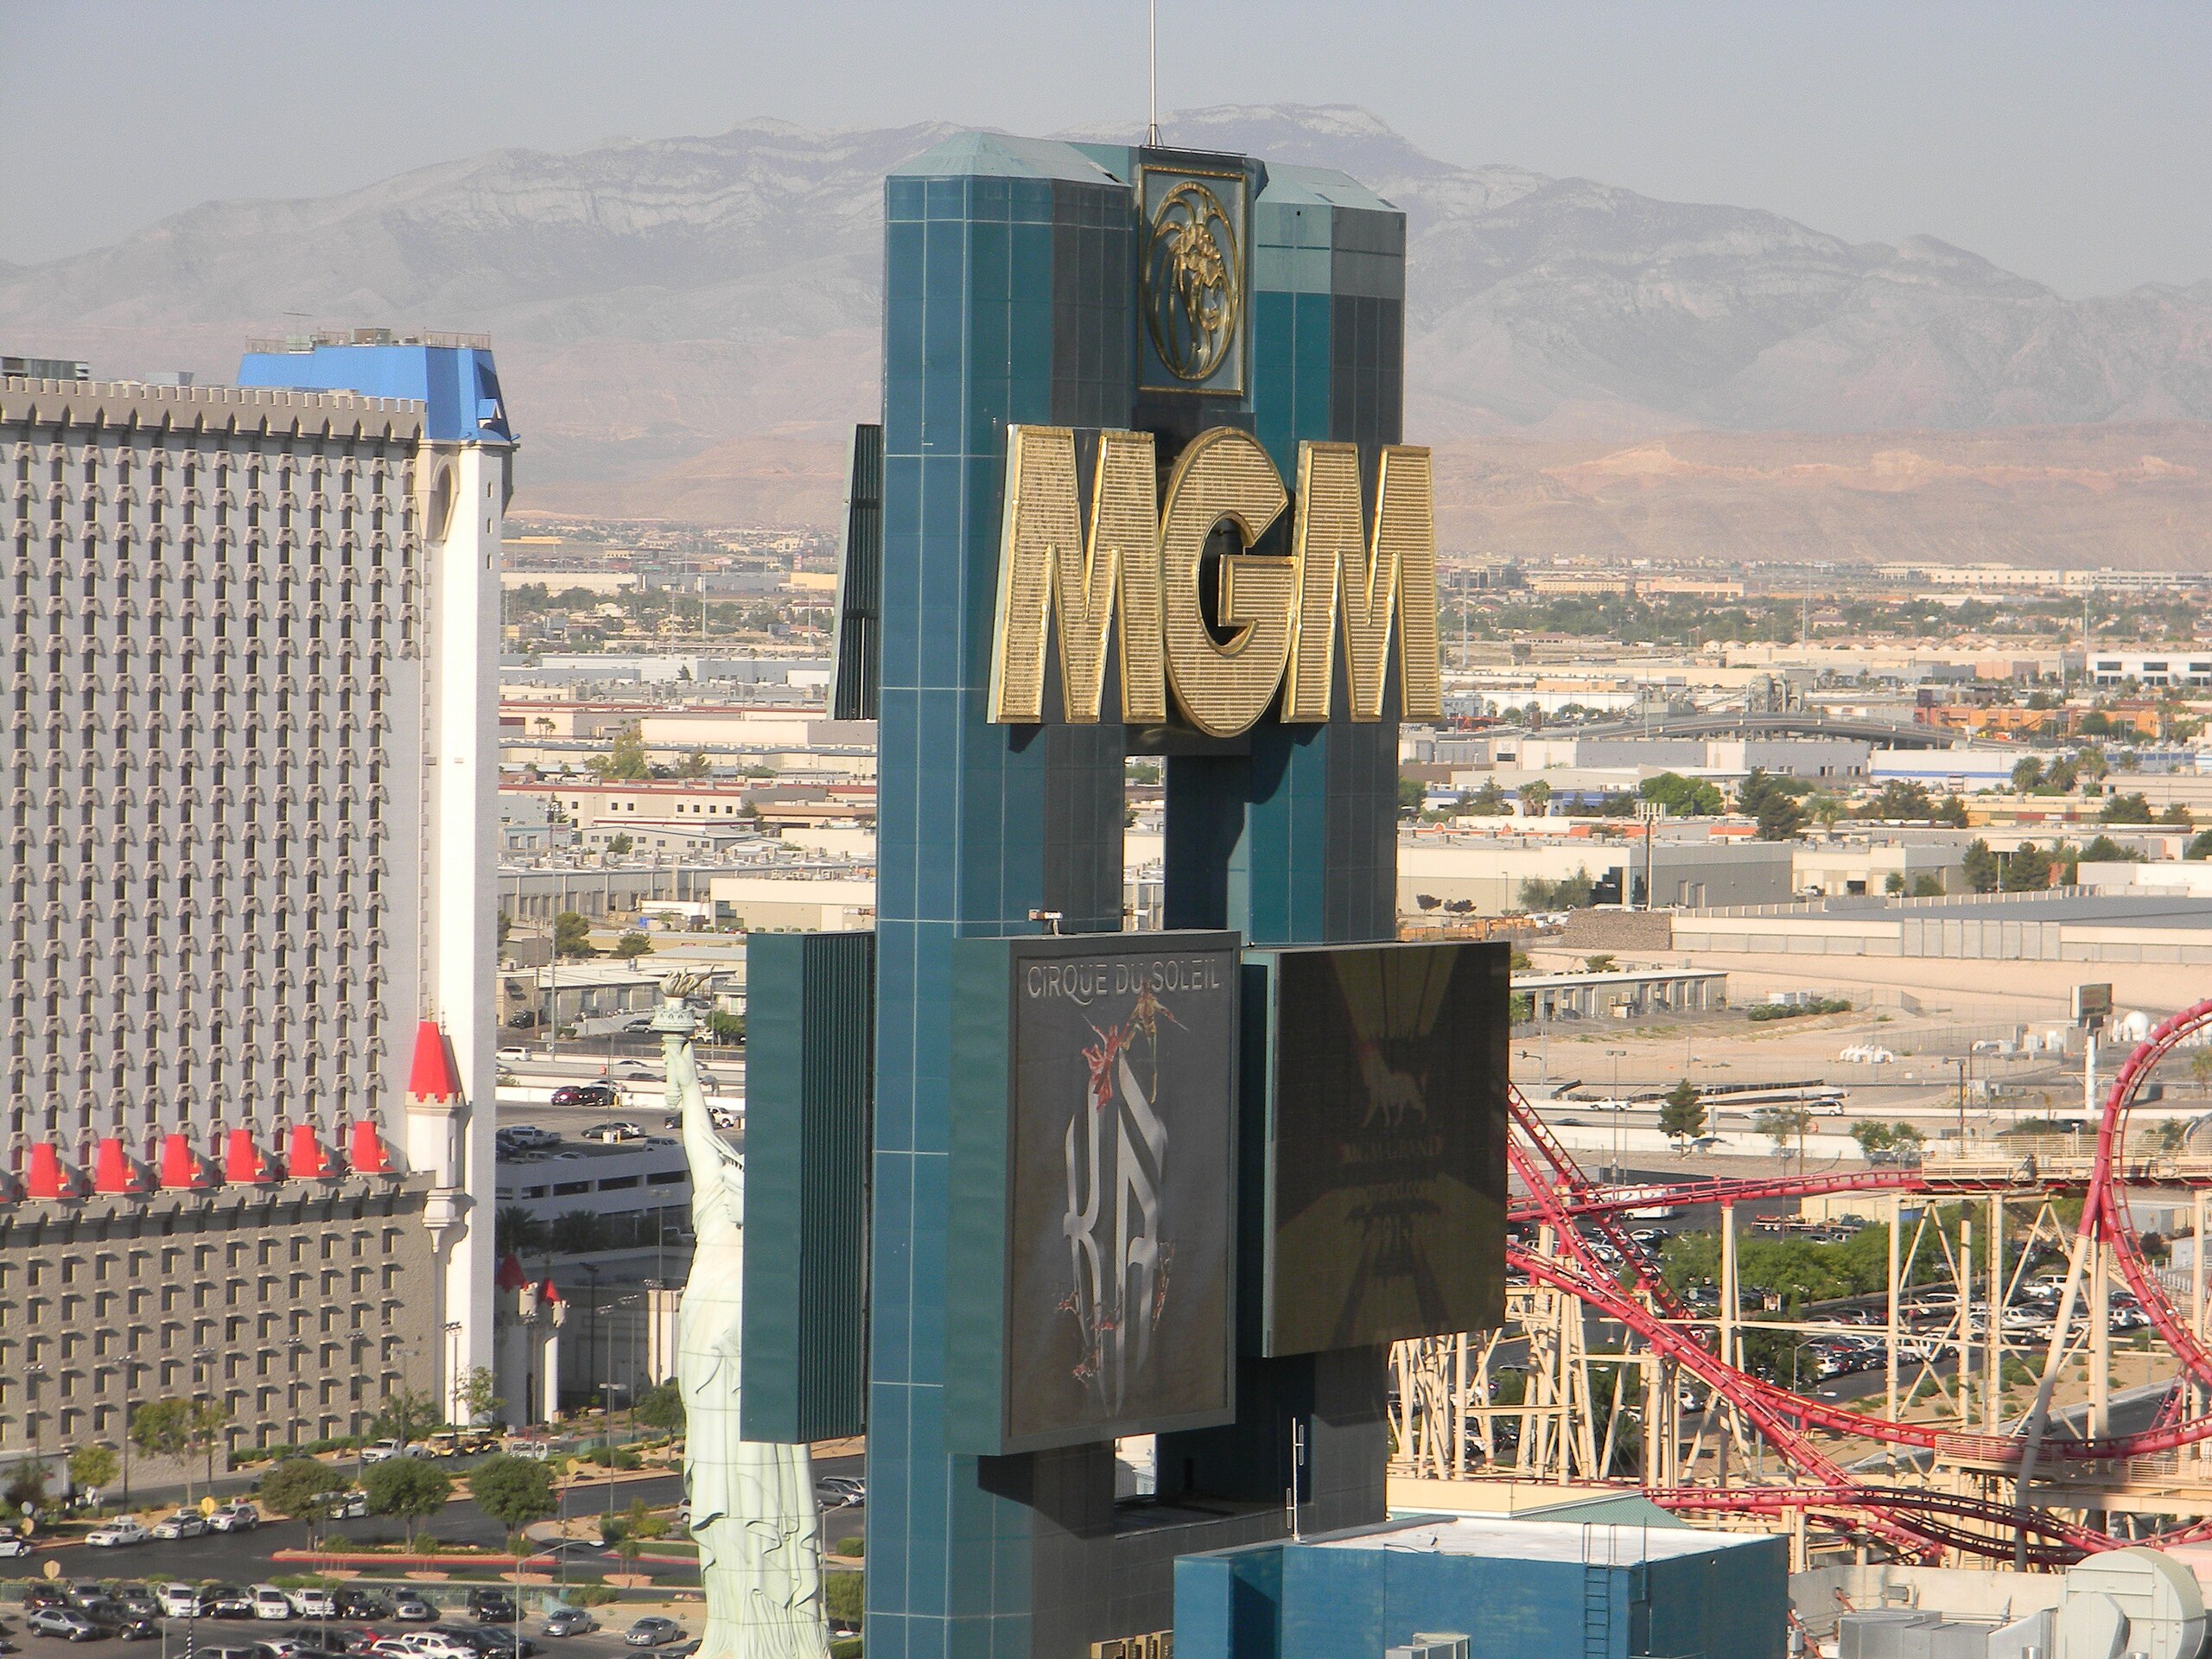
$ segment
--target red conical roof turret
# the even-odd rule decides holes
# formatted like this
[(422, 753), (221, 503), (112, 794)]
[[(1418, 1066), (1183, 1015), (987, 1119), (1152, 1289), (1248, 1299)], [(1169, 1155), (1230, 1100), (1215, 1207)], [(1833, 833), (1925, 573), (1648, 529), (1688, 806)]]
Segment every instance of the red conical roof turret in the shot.
[(408, 1090), (409, 1096), (420, 1100), (451, 1101), (458, 1097), (461, 1092), (443, 1033), (435, 1020), (425, 1019), (419, 1023)]

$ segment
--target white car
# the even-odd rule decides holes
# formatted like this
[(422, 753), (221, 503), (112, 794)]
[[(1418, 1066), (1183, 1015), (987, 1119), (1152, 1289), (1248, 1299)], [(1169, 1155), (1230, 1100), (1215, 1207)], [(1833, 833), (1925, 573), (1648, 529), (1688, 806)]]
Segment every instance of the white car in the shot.
[(192, 1618), (197, 1616), (199, 1592), (197, 1586), (179, 1582), (162, 1585), (156, 1594), (162, 1616), (168, 1618)]
[(602, 1144), (619, 1144), (646, 1138), (646, 1132), (641, 1125), (631, 1121), (615, 1121), (582, 1130), (582, 1139)]
[(151, 1541), (153, 1535), (151, 1531), (134, 1520), (126, 1517), (104, 1524), (87, 1534), (86, 1542), (92, 1547), (108, 1548), (133, 1546)]
[(32, 1552), (29, 1540), (16, 1533), (0, 1533), (0, 1558), (19, 1558), (27, 1556)]
[(154, 1539), (163, 1541), (173, 1541), (205, 1535), (207, 1529), (206, 1518), (195, 1510), (177, 1510), (158, 1521), (151, 1529)]
[(509, 1045), (499, 1046), (496, 1051), (496, 1058), (502, 1062), (517, 1062), (527, 1060), (530, 1057), (531, 1051), (524, 1046)]
[(1808, 1114), (1813, 1116), (1843, 1116), (1847, 1109), (1841, 1100), (1817, 1100), (1808, 1103)]
[(264, 1621), (283, 1621), (300, 1616), (289, 1593), (279, 1587), (266, 1584), (254, 1585), (249, 1592), (253, 1605), (255, 1618)]
[(362, 1449), (362, 1461), (365, 1463), (376, 1463), (391, 1459), (402, 1455), (403, 1447), (397, 1440), (386, 1438), (371, 1442)]
[(238, 1502), (218, 1510), (208, 1517), (208, 1524), (211, 1530), (226, 1533), (255, 1530), (261, 1522), (257, 1510), (251, 1503)]
[(334, 1594), (328, 1588), (302, 1588), (289, 1593), (300, 1618), (325, 1618), (339, 1617)]

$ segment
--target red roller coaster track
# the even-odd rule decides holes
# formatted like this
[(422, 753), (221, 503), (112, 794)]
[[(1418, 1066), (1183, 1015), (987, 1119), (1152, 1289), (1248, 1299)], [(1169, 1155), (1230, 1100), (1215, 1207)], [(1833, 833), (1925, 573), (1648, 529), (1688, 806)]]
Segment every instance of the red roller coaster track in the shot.
[[(1622, 1211), (1656, 1205), (1713, 1204), (1848, 1192), (1973, 1192), (2034, 1186), (2085, 1189), (2077, 1237), (2109, 1245), (2130, 1289), (2190, 1381), (2212, 1388), (2212, 1355), (2183, 1321), (2140, 1253), (2128, 1213), (2122, 1152), (2127, 1114), (2145, 1078), (2171, 1051), (2212, 1025), (2212, 999), (2170, 1017), (2137, 1046), (2114, 1078), (2102, 1109), (2094, 1160), (2086, 1181), (2032, 1174), (1975, 1179), (1902, 1170), (1755, 1180), (1710, 1179), (1623, 1197), (1594, 1186), (1516, 1090), (1511, 1091), (1509, 1164), (1529, 1193), (1513, 1210), (1514, 1219), (1548, 1225), (1559, 1244), (1556, 1255), (1509, 1249), (1508, 1264), (1635, 1331), (1645, 1344), (1695, 1376), (1758, 1429), (1802, 1478), (1796, 1486), (1689, 1488), (1649, 1493), (1662, 1505), (1688, 1510), (1776, 1513), (1795, 1508), (1853, 1516), (1852, 1528), (1916, 1554), (1933, 1547), (2011, 1556), (2024, 1534), (2026, 1560), (2052, 1566), (2126, 1542), (2031, 1509), (1856, 1480), (1808, 1438), (1815, 1428), (2001, 1464), (2020, 1459), (2021, 1437), (1972, 1434), (1858, 1412), (1783, 1389), (1723, 1362), (1665, 1281), (1655, 1259), (1621, 1225)], [(2212, 1415), (2189, 1419), (2178, 1389), (2150, 1428), (2131, 1435), (2045, 1440), (2041, 1454), (2054, 1459), (2113, 1459), (2164, 1452), (2212, 1438)], [(1624, 1290), (1583, 1230), (1593, 1230), (1620, 1257), (1635, 1286)], [(2212, 1535), (2210, 1520), (2161, 1536), (2170, 1541)]]

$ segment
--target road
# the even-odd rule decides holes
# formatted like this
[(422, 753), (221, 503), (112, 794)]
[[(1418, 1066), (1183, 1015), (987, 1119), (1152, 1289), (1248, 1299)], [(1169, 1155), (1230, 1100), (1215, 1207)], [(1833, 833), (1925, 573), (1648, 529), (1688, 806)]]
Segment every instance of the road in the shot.
[[(271, 1520), (251, 1533), (211, 1534), (196, 1539), (153, 1542), (125, 1548), (96, 1549), (73, 1541), (39, 1549), (29, 1557), (0, 1560), (0, 1580), (43, 1576), (48, 1560), (58, 1560), (62, 1577), (124, 1578), (151, 1582), (209, 1580), (250, 1584), (301, 1569), (297, 1563), (275, 1563), (275, 1552), (307, 1548), (306, 1529), (299, 1522)], [(652, 1508), (671, 1508), (683, 1498), (683, 1478), (672, 1475), (607, 1481), (579, 1480), (564, 1489), (563, 1516), (571, 1517), (625, 1510), (641, 1500)], [(504, 1529), (465, 1498), (457, 1498), (424, 1529), (423, 1536), (442, 1544), (500, 1548)], [(397, 1541), (402, 1535), (398, 1522), (380, 1516), (333, 1523), (326, 1538), (366, 1544)], [(827, 1547), (863, 1529), (864, 1511), (847, 1507), (825, 1512), (822, 1531)], [(565, 1550), (570, 1567), (591, 1574), (623, 1564), (597, 1545), (571, 1544)], [(815, 1477), (865, 1475), (863, 1458), (817, 1460)], [(637, 1570), (680, 1584), (696, 1576), (689, 1564), (639, 1563)]]

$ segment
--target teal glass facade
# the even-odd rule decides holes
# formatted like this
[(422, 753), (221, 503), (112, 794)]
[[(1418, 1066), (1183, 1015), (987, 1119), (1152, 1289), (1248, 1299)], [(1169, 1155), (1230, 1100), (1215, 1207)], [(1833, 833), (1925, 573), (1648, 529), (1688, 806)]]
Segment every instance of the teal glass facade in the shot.
[[(1169, 1627), (1176, 1556), (1279, 1535), (1292, 1422), (1305, 1427), (1310, 1455), (1298, 1478), (1315, 1522), (1341, 1526), (1381, 1518), (1384, 1453), (1382, 1357), (1372, 1351), (1241, 1363), (1237, 1425), (1162, 1439), (1158, 1502), (1117, 1507), (1110, 1445), (982, 1459), (944, 1450), (944, 1332), (962, 1299), (998, 1288), (947, 1282), (953, 940), (1036, 932), (1046, 911), (1070, 933), (1121, 927), (1125, 728), (987, 722), (1007, 425), (1152, 429), (1164, 464), (1196, 430), (1226, 423), (1255, 431), (1293, 480), (1299, 439), (1398, 440), (1402, 364), (1403, 217), (1344, 176), (1249, 161), (969, 135), (949, 141), (892, 175), (886, 188), (875, 1112), (872, 1160), (867, 1639), (871, 1659), (967, 1656), (1081, 1659), (1092, 1643)], [(1395, 918), (1395, 724), (1287, 728), (1266, 720), (1244, 740), (1168, 759), (1169, 925), (1233, 928), (1264, 944), (1389, 938)], [(1246, 391), (1233, 397), (1139, 392), (1137, 165), (1147, 162), (1242, 174), (1251, 201)]]

